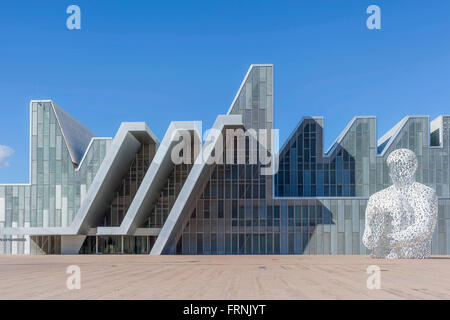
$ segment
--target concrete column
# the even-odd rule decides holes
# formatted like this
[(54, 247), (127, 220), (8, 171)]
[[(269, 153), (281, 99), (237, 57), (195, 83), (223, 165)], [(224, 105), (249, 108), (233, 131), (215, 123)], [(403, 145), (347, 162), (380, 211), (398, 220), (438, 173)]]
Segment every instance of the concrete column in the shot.
[(85, 235), (73, 235), (67, 236), (63, 235), (62, 237), (61, 235), (61, 254), (78, 254), (81, 247), (86, 237)]

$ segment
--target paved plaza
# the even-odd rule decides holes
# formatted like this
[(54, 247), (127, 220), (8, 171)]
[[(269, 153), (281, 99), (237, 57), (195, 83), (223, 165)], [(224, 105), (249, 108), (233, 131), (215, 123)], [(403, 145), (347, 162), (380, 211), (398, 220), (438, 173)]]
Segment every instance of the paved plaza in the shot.
[[(0, 299), (450, 299), (450, 256), (435, 256), (427, 260), (375, 260), (365, 256), (310, 256), (304, 255), (262, 256), (180, 256), (114, 255), (85, 255), (63, 256), (58, 255), (24, 256), (0, 256)], [(69, 275), (66, 271), (69, 265), (78, 265), (81, 271), (81, 289), (69, 290), (65, 284)], [(379, 265), (381, 272), (381, 289), (367, 290), (367, 268), (371, 265)]]

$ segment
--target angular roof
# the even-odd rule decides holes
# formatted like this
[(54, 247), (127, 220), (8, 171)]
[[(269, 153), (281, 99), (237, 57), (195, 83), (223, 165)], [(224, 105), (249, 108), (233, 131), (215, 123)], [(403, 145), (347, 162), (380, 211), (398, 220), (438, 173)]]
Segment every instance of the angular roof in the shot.
[(96, 136), (95, 134), (64, 110), (52, 101), (51, 104), (69, 152), (72, 161), (75, 165), (79, 165), (88, 146), (92, 138)]

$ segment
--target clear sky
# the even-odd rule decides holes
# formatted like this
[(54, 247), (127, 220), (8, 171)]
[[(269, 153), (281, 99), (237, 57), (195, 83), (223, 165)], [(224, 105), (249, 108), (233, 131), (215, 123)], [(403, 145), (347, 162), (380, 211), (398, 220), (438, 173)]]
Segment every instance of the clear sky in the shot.
[[(433, 118), (440, 114), (450, 114), (450, 0), (406, 1), (313, 0), (307, 1), (243, 0), (117, 1), (108, 0), (34, 1), (2, 1), (0, 8), (0, 145), (9, 146), (0, 148), (0, 157), (14, 149), (14, 155), (0, 160), (0, 183), (28, 183), (29, 167), (29, 101), (33, 99), (51, 99), (100, 136), (114, 136), (121, 121), (145, 121), (160, 139), (172, 120), (203, 120), (203, 128), (209, 128), (217, 115), (227, 111), (251, 63), (274, 63), (274, 91), (275, 127), (280, 129), (280, 146), (303, 116), (325, 116), (325, 145), (326, 149), (355, 115), (374, 115), (378, 117), (378, 137), (408, 114), (425, 114)], [(81, 9), (81, 30), (68, 30), (66, 26), (66, 7), (76, 3)], [(366, 26), (366, 9), (371, 3), (381, 7), (381, 30), (368, 30)]]

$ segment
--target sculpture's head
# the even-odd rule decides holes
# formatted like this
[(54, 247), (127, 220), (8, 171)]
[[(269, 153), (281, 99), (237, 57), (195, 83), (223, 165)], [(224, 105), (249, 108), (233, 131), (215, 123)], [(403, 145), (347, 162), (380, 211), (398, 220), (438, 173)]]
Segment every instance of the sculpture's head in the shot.
[(390, 153), (386, 161), (387, 165), (389, 169), (389, 174), (393, 182), (397, 187), (401, 187), (415, 181), (415, 174), (418, 164), (418, 162), (414, 152), (408, 149), (397, 149)]

